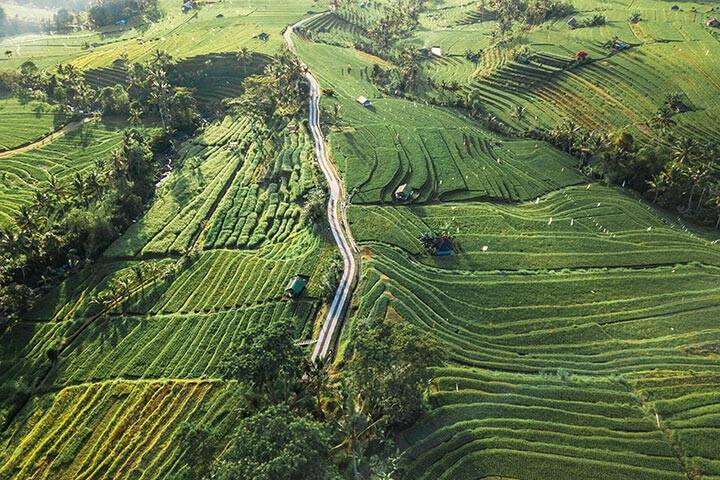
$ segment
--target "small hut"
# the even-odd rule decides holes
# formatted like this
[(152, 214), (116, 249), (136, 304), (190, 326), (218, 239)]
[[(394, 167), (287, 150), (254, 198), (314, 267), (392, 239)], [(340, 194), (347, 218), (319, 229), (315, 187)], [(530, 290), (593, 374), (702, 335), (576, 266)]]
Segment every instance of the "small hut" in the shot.
[(443, 52), (441, 47), (439, 46), (432, 46), (430, 49), (430, 54), (433, 56), (440, 58), (443, 56)]
[(720, 26), (720, 22), (716, 17), (712, 17), (706, 21), (706, 26), (713, 28), (719, 28)]
[(589, 56), (589, 53), (583, 50), (581, 50), (576, 53), (576, 60), (581, 62), (586, 60)]
[(680, 9), (681, 8), (677, 5), (673, 5), (671, 8), (672, 11), (679, 11)]
[(402, 183), (404, 184), (399, 185), (395, 191), (394, 194), (395, 199), (399, 201), (406, 201), (412, 198), (413, 190), (407, 183)]
[(441, 257), (450, 256), (454, 254), (454, 247), (453, 240), (448, 237), (442, 237), (438, 239), (438, 243), (435, 255)]
[(373, 105), (372, 104), (365, 96), (358, 96), (356, 100), (359, 104), (366, 108), (368, 108)]
[(571, 29), (573, 29), (577, 28), (578, 24), (577, 20), (573, 17), (574, 18), (570, 18), (567, 22), (567, 26)]
[(303, 276), (297, 275), (288, 283), (285, 291), (286, 295), (291, 298), (298, 298), (302, 293), (305, 288), (307, 282), (307, 278)]
[(269, 34), (265, 32), (262, 32), (257, 35), (256, 34), (256, 38), (264, 42), (265, 42), (269, 39), (270, 35)]

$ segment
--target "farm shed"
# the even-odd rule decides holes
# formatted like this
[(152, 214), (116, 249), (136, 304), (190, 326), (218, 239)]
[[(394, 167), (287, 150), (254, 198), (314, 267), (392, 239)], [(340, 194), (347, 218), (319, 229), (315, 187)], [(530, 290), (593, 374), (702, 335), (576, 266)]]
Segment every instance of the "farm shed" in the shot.
[(573, 17), (574, 18), (570, 18), (567, 22), (567, 24), (570, 29), (574, 29), (577, 28), (578, 24), (577, 20)]
[(402, 201), (406, 201), (410, 199), (413, 193), (413, 189), (406, 183), (405, 183), (398, 186), (394, 193), (395, 199)]
[(359, 104), (366, 108), (371, 106), (373, 104), (364, 96), (359, 96), (356, 100)]
[(438, 244), (436, 251), (436, 256), (444, 257), (445, 256), (450, 256), (454, 254), (454, 247), (452, 239), (447, 237), (443, 237), (439, 239)]
[(290, 133), (297, 133), (299, 130), (299, 128), (297, 124), (291, 123), (287, 125), (286, 130)]
[(256, 38), (262, 41), (266, 41), (268, 40), (270, 35), (269, 34), (265, 32), (262, 32), (257, 35), (256, 34)]
[(425, 47), (419, 49), (419, 52), (422, 57), (428, 57), (430, 54), (430, 49)]
[(193, 8), (193, 5), (191, 1), (189, 0), (187, 2), (183, 3), (181, 9), (183, 13), (186, 13)]
[(671, 8), (672, 11), (678, 11), (680, 9), (678, 5), (673, 5)]
[(299, 275), (296, 275), (288, 284), (285, 291), (286, 295), (292, 298), (296, 298), (300, 296), (304, 289), (307, 282), (307, 278)]
[(716, 28), (720, 27), (720, 22), (716, 17), (712, 17), (706, 21), (706, 26), (714, 28)]
[(438, 57), (442, 57), (443, 55), (442, 48), (439, 46), (433, 46), (430, 48), (430, 52), (433, 56)]

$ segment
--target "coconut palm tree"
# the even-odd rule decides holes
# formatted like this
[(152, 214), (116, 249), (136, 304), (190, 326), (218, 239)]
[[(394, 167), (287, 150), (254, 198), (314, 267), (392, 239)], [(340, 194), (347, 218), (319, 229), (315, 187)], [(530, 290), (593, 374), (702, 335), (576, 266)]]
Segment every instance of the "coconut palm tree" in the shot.
[(243, 71), (246, 76), (247, 74), (247, 64), (252, 60), (253, 56), (251, 51), (246, 47), (242, 47), (236, 55), (236, 59), (239, 63), (243, 65)]
[(716, 219), (715, 228), (720, 230), (720, 182), (715, 182), (710, 188), (710, 195), (706, 202), (708, 204), (715, 210)]
[(516, 105), (513, 109), (511, 115), (519, 121), (521, 121), (525, 118), (526, 111), (525, 107), (521, 105)]
[(672, 118), (674, 112), (666, 105), (662, 105), (658, 110), (653, 118), (651, 119), (650, 124), (658, 128), (662, 131), (666, 130), (677, 124)]
[(654, 192), (654, 197), (652, 203), (654, 204), (656, 203), (661, 192), (665, 189), (667, 185), (666, 181), (666, 177), (663, 173), (659, 173), (652, 176), (646, 183), (649, 187), (650, 191)]
[(698, 152), (698, 144), (694, 139), (687, 137), (682, 137), (676, 140), (672, 146), (673, 159), (680, 164), (690, 163), (696, 156)]

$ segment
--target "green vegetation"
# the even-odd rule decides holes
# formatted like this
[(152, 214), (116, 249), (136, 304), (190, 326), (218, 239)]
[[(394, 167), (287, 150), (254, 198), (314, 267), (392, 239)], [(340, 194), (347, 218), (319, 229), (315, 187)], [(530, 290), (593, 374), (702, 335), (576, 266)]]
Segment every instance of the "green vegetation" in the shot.
[[(115, 0), (89, 7), (75, 1), (52, 17), (54, 35), (6, 36), (0, 43), (0, 214), (0, 478), (105, 479), (476, 479), (719, 479), (720, 279), (717, 75), (717, 30), (707, 23), (715, 7), (702, 3), (615, 2), (404, 0), (313, 2), (190, 2)], [(326, 222), (329, 189), (314, 157), (315, 142), (306, 122), (308, 89), (305, 65), (321, 84), (321, 120), (331, 158), (345, 182), (339, 202), (358, 247), (361, 275), (333, 359), (308, 360), (345, 265)], [(292, 32), (298, 57), (283, 47), (282, 31), (306, 17)], [(285, 290), (294, 277), (307, 282), (301, 291)]]
[(0, 118), (3, 122), (0, 126), (0, 152), (10, 150), (36, 141), (46, 136), (65, 123), (66, 117), (59, 113), (55, 107), (46, 103), (33, 101), (24, 103), (15, 98), (5, 97), (0, 100)]
[[(362, 254), (362, 277), (351, 322), (342, 339), (340, 364), (347, 373), (358, 341), (370, 353), (378, 341), (362, 329), (367, 321), (401, 325), (441, 343), (448, 362), (433, 371), (428, 413), (399, 434), (403, 448), (394, 478), (420, 479), (509, 478), (713, 478), (719, 474), (713, 390), (717, 390), (717, 327), (714, 320), (720, 307), (720, 253), (716, 232), (688, 225), (686, 219), (712, 226), (718, 221), (713, 199), (718, 169), (710, 124), (714, 106), (696, 79), (692, 88), (680, 72), (713, 70), (714, 34), (700, 24), (710, 7), (682, 5), (678, 14), (667, 5), (643, 3), (641, 20), (631, 24), (625, 5), (530, 3), (424, 3), (416, 23), (380, 52), (367, 32), (384, 21), (383, 8), (373, 4), (356, 7), (341, 1), (336, 12), (309, 21), (298, 42), (298, 52), (326, 89), (323, 104), (334, 159), (343, 172), (350, 197), (349, 222)], [(369, 464), (375, 454), (394, 456), (371, 442), (357, 454), (358, 465)], [(677, 16), (663, 28), (677, 36), (629, 37), (659, 25), (671, 15)], [(693, 60), (699, 41), (711, 59)], [(395, 192), (407, 183), (413, 194), (398, 199)], [(373, 105), (364, 108), (354, 99), (365, 95)], [(437, 246), (447, 239), (451, 244), (440, 257)], [(576, 60), (583, 49), (590, 57)]]

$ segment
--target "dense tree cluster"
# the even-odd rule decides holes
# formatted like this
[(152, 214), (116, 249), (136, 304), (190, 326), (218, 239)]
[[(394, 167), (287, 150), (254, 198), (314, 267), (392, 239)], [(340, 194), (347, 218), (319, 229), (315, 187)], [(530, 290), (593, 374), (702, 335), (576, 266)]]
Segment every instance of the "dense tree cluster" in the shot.
[(265, 68), (262, 74), (249, 76), (243, 82), (243, 93), (239, 99), (231, 103), (239, 112), (249, 115), (259, 120), (263, 123), (268, 123), (272, 118), (297, 116), (303, 109), (307, 98), (308, 86), (301, 67), (295, 56), (286, 50), (275, 56)]
[(146, 133), (132, 128), (123, 134), (122, 145), (114, 151), (108, 161), (100, 161), (96, 169), (83, 176), (76, 174), (68, 185), (51, 176), (45, 187), (38, 192), (30, 205), (22, 207), (14, 226), (0, 229), (0, 317), (10, 318), (29, 306), (35, 294), (55, 276), (62, 275), (85, 260), (96, 256), (130, 224), (142, 212), (144, 203), (153, 192), (156, 166), (153, 157), (153, 147), (157, 150), (162, 148), (162, 138), (148, 139)]
[(21, 98), (43, 100), (57, 103), (64, 114), (71, 115), (86, 115), (96, 110), (105, 115), (129, 116), (132, 123), (139, 123), (141, 116), (159, 116), (165, 129), (169, 131), (177, 130), (190, 133), (200, 124), (200, 118), (196, 102), (189, 90), (173, 85), (169, 78), (170, 70), (174, 68), (171, 57), (164, 52), (158, 51), (145, 63), (133, 63), (128, 70), (129, 83), (127, 87), (123, 85), (108, 86), (97, 92), (85, 79), (83, 72), (70, 64), (58, 66), (55, 74), (39, 70), (32, 61), (27, 61), (21, 65), (18, 75), (3, 77), (3, 81)]
[[(720, 227), (720, 153), (717, 146), (686, 137), (667, 134), (662, 141), (638, 143), (630, 133), (625, 130), (608, 133), (584, 130), (573, 123), (566, 123), (541, 136), (580, 159), (580, 166), (591, 175), (603, 178), (610, 184), (623, 185), (647, 195), (648, 199), (664, 207), (674, 209), (699, 223)], [(678, 99), (673, 96), (667, 100), (671, 104)]]
[(421, 72), (419, 64), (419, 54), (416, 49), (406, 48), (400, 51), (395, 59), (392, 67), (386, 69), (377, 64), (373, 64), (373, 69), (370, 77), (374, 84), (384, 91), (391, 94), (400, 95), (416, 91), (421, 81)]
[(285, 403), (271, 406), (240, 421), (231, 445), (212, 466), (210, 478), (219, 480), (341, 480), (337, 469), (330, 459), (331, 434), (325, 424), (306, 415), (294, 413)]
[[(373, 478), (396, 471), (398, 465), (388, 460), (394, 434), (414, 421), (426, 410), (424, 396), (430, 385), (431, 369), (444, 362), (444, 353), (438, 342), (403, 321), (375, 317), (356, 320), (344, 357), (344, 367), (338, 372), (321, 360), (311, 364), (302, 348), (295, 344), (293, 327), (285, 322), (252, 326), (240, 336), (236, 345), (227, 354), (220, 367), (226, 378), (248, 386), (248, 401), (228, 448), (211, 432), (191, 432), (188, 442), (199, 442), (204, 446), (212, 438), (218, 443), (201, 456), (193, 455), (187, 478), (236, 479), (267, 479), (291, 480), (300, 479)], [(199, 448), (187, 444), (191, 451)]]
[(369, 37), (373, 43), (374, 51), (379, 52), (385, 51), (396, 41), (406, 36), (417, 27), (419, 14), (423, 11), (423, 0), (400, 0), (400, 1), (387, 4), (382, 6), (382, 13), (379, 19), (374, 22), (367, 31)]
[(150, 20), (155, 20), (160, 18), (161, 14), (157, 4), (157, 0), (104, 0), (91, 7), (88, 13), (90, 21), (94, 27), (101, 27), (115, 24), (117, 22), (126, 22), (141, 15), (145, 16)]
[(501, 35), (511, 30), (513, 23), (524, 23), (530, 25), (538, 25), (552, 18), (561, 18), (572, 14), (575, 10), (572, 4), (559, 0), (492, 0), (489, 2), (492, 9), (496, 12), (499, 32)]

